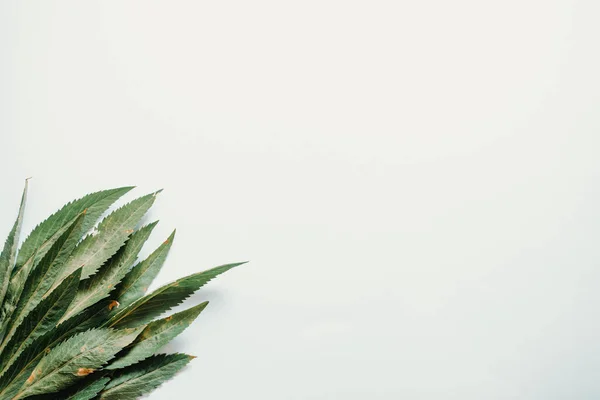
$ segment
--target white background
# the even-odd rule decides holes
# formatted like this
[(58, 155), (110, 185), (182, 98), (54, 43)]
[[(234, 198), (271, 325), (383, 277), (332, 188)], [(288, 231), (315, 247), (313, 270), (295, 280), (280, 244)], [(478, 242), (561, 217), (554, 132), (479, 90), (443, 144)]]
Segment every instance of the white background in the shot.
[(0, 0), (0, 222), (4, 236), (13, 222), (24, 177), (32, 176), (26, 230), (70, 199), (102, 188), (138, 184), (135, 195), (165, 188), (148, 219), (162, 219), (145, 255), (177, 226), (177, 239), (158, 284), (218, 264), (249, 259), (251, 263), (218, 278), (191, 300), (213, 302), (195, 324), (166, 349), (200, 356), (179, 376), (149, 397), (153, 399), (368, 400), (595, 399), (600, 398), (600, 251), (599, 135), (600, 61), (598, 54), (600, 3), (593, 0), (425, 1), (14, 1)]

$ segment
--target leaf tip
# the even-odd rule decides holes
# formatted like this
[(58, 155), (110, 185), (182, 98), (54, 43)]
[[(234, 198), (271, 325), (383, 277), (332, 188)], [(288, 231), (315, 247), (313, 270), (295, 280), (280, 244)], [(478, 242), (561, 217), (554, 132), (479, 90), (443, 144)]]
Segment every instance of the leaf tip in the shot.
[(176, 233), (176, 229), (174, 229), (172, 233), (169, 236), (163, 243), (165, 245), (166, 245), (172, 242), (174, 238)]

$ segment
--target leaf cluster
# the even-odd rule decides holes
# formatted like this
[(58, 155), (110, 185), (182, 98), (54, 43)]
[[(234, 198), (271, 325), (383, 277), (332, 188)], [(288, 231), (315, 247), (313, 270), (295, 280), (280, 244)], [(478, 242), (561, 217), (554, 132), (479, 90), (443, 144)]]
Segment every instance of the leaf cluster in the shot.
[(139, 227), (142, 219), (154, 202), (158, 192), (140, 197), (105, 215), (112, 205), (133, 187), (125, 187), (95, 192), (67, 204), (34, 228), (28, 237), (18, 247), (27, 194), (26, 182), (17, 218), (0, 253), (0, 400), (43, 399), (87, 400), (92, 399), (136, 399), (148, 393), (172, 377), (195, 357), (184, 354), (157, 354), (162, 347), (189, 326), (209, 302), (205, 302), (163, 318), (163, 314), (179, 304), (213, 278), (243, 263), (228, 264), (190, 275), (146, 293), (164, 263), (175, 236), (175, 231), (145, 259), (138, 261), (138, 255), (158, 222)]

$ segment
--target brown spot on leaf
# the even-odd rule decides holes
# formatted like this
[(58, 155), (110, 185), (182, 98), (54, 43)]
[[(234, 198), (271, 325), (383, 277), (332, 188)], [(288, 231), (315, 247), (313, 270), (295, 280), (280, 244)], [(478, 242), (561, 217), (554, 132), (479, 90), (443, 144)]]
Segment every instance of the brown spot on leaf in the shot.
[(134, 230), (133, 229), (129, 229), (125, 231), (125, 233), (130, 234), (134, 232)]
[(108, 306), (109, 311), (110, 311), (114, 308), (117, 307), (117, 309), (120, 305), (120, 303), (118, 301), (114, 300), (110, 302)]
[(34, 368), (34, 370), (31, 374), (29, 378), (27, 379), (27, 383), (30, 384), (35, 380), (37, 375), (41, 374), (41, 369), (37, 369), (36, 371)]
[(169, 243), (170, 242), (169, 239), (167, 239), (162, 243), (165, 245)]
[(166, 321), (170, 321), (172, 318), (172, 316), (169, 316), (165, 318)]
[(90, 368), (79, 368), (76, 373), (75, 375), (80, 376), (86, 376), (94, 372), (94, 369)]

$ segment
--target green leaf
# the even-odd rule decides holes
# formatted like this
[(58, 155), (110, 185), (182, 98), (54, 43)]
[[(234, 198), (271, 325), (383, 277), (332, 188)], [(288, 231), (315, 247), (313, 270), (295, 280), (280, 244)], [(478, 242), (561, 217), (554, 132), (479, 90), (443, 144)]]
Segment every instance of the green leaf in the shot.
[(99, 303), (61, 324), (55, 329), (47, 333), (30, 344), (4, 374), (0, 378), (0, 399), (8, 398), (12, 399), (25, 382), (32, 372), (34, 368), (43, 356), (56, 346), (68, 338), (80, 333), (96, 327), (104, 322), (106, 318), (107, 312), (106, 304)]
[(6, 301), (2, 310), (4, 317), (0, 332), (2, 336), (0, 351), (2, 351), (18, 326), (29, 312), (40, 302), (49, 289), (58, 273), (73, 250), (80, 236), (80, 229), (83, 218), (83, 213), (71, 223), (64, 226), (55, 234), (60, 234), (51, 247), (34, 269), (35, 273), (28, 276), (22, 276), (30, 267), (23, 268), (11, 280)]
[(113, 358), (116, 353), (133, 341), (140, 332), (140, 328), (134, 329), (114, 330), (105, 328), (90, 330), (73, 336), (51, 350), (37, 365), (18, 393), (14, 396), (14, 400), (22, 399), (28, 396), (58, 392), (100, 368)]
[(90, 400), (95, 398), (104, 388), (111, 378), (107, 376), (100, 376), (96, 377), (97, 374), (93, 374), (87, 379), (85, 378), (79, 382), (62, 391), (55, 393), (33, 396), (29, 396), (26, 400), (54, 400), (58, 399), (71, 400)]
[(126, 241), (136, 226), (153, 203), (159, 191), (137, 199), (116, 210), (106, 217), (99, 225), (96, 233), (87, 236), (76, 248), (64, 271), (64, 276), (68, 275), (77, 268), (83, 267), (82, 274), (82, 280), (95, 273)]
[(117, 375), (110, 381), (106, 387), (100, 394), (100, 400), (132, 400), (150, 392), (172, 377), (193, 359), (193, 356), (178, 353), (170, 355), (159, 355), (153, 356), (140, 363), (134, 365), (119, 371)]
[(21, 202), (17, 218), (9, 235), (5, 242), (4, 247), (0, 256), (0, 305), (2, 305), (4, 301), (8, 288), (9, 280), (15, 263), (18, 244), (22, 223), (27, 196), (28, 180), (26, 180), (21, 200)]
[[(44, 257), (54, 244), (71, 226), (77, 220), (77, 216), (60, 228), (49, 238), (41, 244), (31, 256), (27, 259), (25, 263), (14, 270), (11, 276), (7, 297), (3, 308), (9, 310), (9, 314), (13, 312), (8, 308), (6, 307), (6, 303), (12, 304), (18, 300), (23, 288), (24, 283), (27, 279), (32, 268)], [(79, 232), (79, 239), (81, 236), (81, 232)]]
[(150, 285), (162, 267), (173, 242), (175, 235), (175, 230), (150, 256), (149, 256), (130, 270), (117, 288), (116, 293), (114, 297), (118, 300), (120, 307), (126, 307), (136, 300), (143, 296)]
[(133, 327), (145, 324), (169, 309), (179, 304), (188, 297), (205, 284), (217, 276), (231, 269), (245, 263), (240, 263), (229, 264), (217, 267), (179, 279), (158, 289), (150, 294), (141, 298), (119, 312), (109, 320), (108, 326), (120, 328)]
[(103, 377), (96, 380), (91, 381), (80, 388), (74, 393), (65, 399), (67, 400), (90, 400), (94, 398), (105, 388), (106, 384), (110, 381), (110, 377)]
[(101, 191), (89, 194), (78, 200), (68, 203), (37, 226), (25, 240), (22, 245), (18, 255), (16, 264), (18, 269), (37, 251), (39, 257), (45, 255), (37, 249), (45, 242), (50, 238), (65, 224), (72, 220), (85, 210), (88, 217), (82, 227), (82, 232), (87, 232), (94, 224), (97, 219), (117, 200), (126, 193), (130, 191), (133, 187), (123, 187), (119, 188)]
[(26, 185), (18, 218), (0, 257), (0, 330), (0, 399), (65, 400), (133, 399), (154, 389), (188, 363), (191, 357), (183, 354), (154, 356), (156, 352), (190, 325), (205, 307), (206, 302), (159, 320), (154, 319), (181, 302), (214, 277), (240, 264), (229, 264), (185, 277), (144, 295), (163, 265), (174, 238), (174, 233), (146, 259), (133, 266), (156, 223), (134, 230), (155, 200), (156, 192), (135, 200), (109, 214), (90, 235), (82, 238), (112, 203), (132, 188), (123, 188), (94, 193), (68, 204), (34, 229), (17, 254), (17, 246), (27, 189)]
[(105, 264), (100, 269), (95, 275), (81, 282), (78, 292), (74, 300), (62, 319), (65, 320), (103, 299), (109, 296), (109, 294), (127, 273), (135, 261), (140, 251), (157, 223), (158, 222), (154, 222), (133, 233), (124, 246)]
[(209, 302), (204, 302), (196, 306), (168, 317), (149, 323), (148, 325), (131, 345), (129, 350), (124, 350), (125, 354), (116, 358), (106, 369), (118, 369), (126, 367), (145, 359), (152, 355), (178, 335), (190, 325), (204, 309)]
[(22, 352), (38, 338), (55, 328), (57, 323), (67, 309), (74, 297), (78, 287), (81, 271), (82, 270), (78, 269), (66, 279), (45, 299), (36, 306), (27, 316), (18, 328), (6, 347), (8, 351), (3, 352), (0, 359), (2, 368), (0, 375), (4, 374), (6, 370), (17, 358)]

